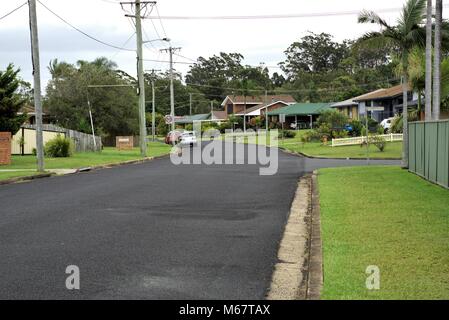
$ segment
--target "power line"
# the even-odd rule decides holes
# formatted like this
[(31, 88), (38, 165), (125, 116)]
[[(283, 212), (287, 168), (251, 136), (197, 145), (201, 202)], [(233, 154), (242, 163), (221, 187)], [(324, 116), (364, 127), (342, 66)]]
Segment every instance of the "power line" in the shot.
[(1, 20), (7, 17), (20, 9), (26, 5), (27, 5), (27, 2), (24, 3), (18, 7), (9, 12), (4, 15), (0, 17), (0, 21)]
[[(309, 13), (288, 14), (266, 15), (253, 15), (231, 16), (163, 16), (159, 16), (158, 19), (175, 20), (245, 20), (268, 19), (281, 19), (304, 18), (323, 17), (338, 16), (357, 15), (361, 12), (353, 10), (351, 11), (323, 12)], [(380, 13), (392, 13), (402, 11), (403, 8), (387, 8), (375, 10)], [(156, 19), (153, 17), (149, 17), (146, 19)], [(444, 5), (444, 7), (449, 7), (449, 5)]]
[(102, 44), (119, 50), (130, 51), (134, 52), (136, 50), (124, 48), (107, 43), (94, 37), (90, 35), (73, 25), (63, 18), (49, 8), (43, 3), (39, 0), (36, 1), (43, 6), (43, 7), (63, 22), (72, 28), (90, 39)]

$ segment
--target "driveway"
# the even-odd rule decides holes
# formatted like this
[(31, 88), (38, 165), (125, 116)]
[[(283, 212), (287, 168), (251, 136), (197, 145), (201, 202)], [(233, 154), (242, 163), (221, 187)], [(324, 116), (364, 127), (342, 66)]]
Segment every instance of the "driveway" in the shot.
[[(299, 177), (305, 173), (318, 167), (366, 164), (366, 161), (311, 160), (279, 152), (279, 173), (273, 176), (260, 176), (257, 165), (173, 165), (167, 157), (142, 164), (129, 165), (79, 174), (56, 177), (18, 184), (0, 186), (0, 299), (263, 299), (269, 286), (279, 244)], [(67, 290), (65, 268), (74, 264), (80, 268), (80, 290)]]

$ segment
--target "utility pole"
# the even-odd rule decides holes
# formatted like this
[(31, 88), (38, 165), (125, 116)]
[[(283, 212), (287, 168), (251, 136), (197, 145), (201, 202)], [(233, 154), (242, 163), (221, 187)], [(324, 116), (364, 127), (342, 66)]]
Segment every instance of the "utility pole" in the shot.
[(174, 99), (174, 83), (173, 85), (174, 79), (173, 58), (173, 53), (181, 49), (182, 48), (174, 48), (170, 46), (169, 48), (165, 49), (161, 49), (161, 52), (169, 52), (170, 57), (169, 62), (170, 60), (170, 96), (171, 112), (172, 122), (172, 126), (171, 130), (174, 131), (175, 129), (175, 120)]
[(42, 108), (41, 93), (40, 70), (39, 44), (38, 35), (37, 17), (36, 10), (36, 0), (28, 0), (29, 8), (30, 30), (32, 53), (33, 72), (34, 80), (34, 99), (36, 118), (36, 140), (37, 162), (37, 172), (44, 172), (44, 159), (43, 144), (42, 121)]
[(139, 86), (139, 109), (140, 143), (140, 151), (142, 157), (146, 157), (146, 135), (145, 102), (145, 93), (143, 71), (143, 63), (142, 40), (141, 17), (141, 5), (140, 0), (136, 0), (135, 3), (136, 8), (135, 11), (136, 27), (137, 49), (137, 70)]
[(192, 93), (189, 93), (189, 98), (190, 112), (190, 117), (192, 114)]
[(155, 141), (155, 84), (154, 86), (155, 73), (162, 70), (151, 69), (151, 78), (152, 96), (152, 141)]
[(441, 95), (441, 45), (442, 37), (441, 33), (442, 23), (442, 13), (443, 9), (442, 0), (436, 0), (435, 28), (434, 54), (434, 62), (433, 95), (433, 101), (432, 120), (440, 120)]
[(97, 151), (97, 147), (96, 142), (95, 133), (93, 120), (91, 108), (91, 105), (89, 97), (88, 88), (87, 90), (87, 101), (90, 120), (92, 133), (93, 142), (94, 146), (94, 150)]
[(153, 6), (157, 3), (154, 1), (145, 1), (135, 0), (135, 2), (121, 2), (120, 5), (128, 5), (135, 6), (135, 15), (124, 15), (128, 17), (135, 18), (137, 49), (136, 47), (137, 59), (137, 70), (138, 84), (139, 106), (139, 120), (140, 150), (142, 158), (147, 156), (147, 149), (146, 138), (147, 132), (146, 128), (145, 107), (145, 91), (144, 72), (143, 68), (142, 31), (141, 23), (142, 15), (142, 7), (146, 8), (145, 7), (149, 5)]
[(265, 96), (264, 98), (265, 108), (266, 106), (265, 111), (265, 120), (266, 130), (268, 133), (268, 110), (267, 103), (268, 105), (267, 98), (267, 90), (265, 90)]
[(426, 56), (425, 79), (425, 120), (429, 122), (432, 118), (432, 33), (433, 35), (432, 28), (432, 0), (427, 0), (426, 27)]
[(214, 105), (213, 101), (210, 102), (211, 106), (211, 117), (213, 114), (213, 105)]

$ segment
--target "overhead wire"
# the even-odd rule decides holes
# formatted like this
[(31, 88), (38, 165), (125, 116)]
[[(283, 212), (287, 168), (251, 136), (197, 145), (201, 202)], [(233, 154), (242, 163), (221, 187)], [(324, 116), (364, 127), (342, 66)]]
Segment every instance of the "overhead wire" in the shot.
[(24, 2), (23, 4), (10, 11), (2, 16), (0, 16), (0, 20), (4, 19), (5, 18), (19, 10), (23, 7), (27, 5), (28, 3), (29, 2)]
[(60, 20), (69, 26), (73, 29), (87, 37), (97, 42), (106, 46), (125, 51), (136, 51), (134, 50), (121, 47), (108, 43), (93, 36), (85, 32), (72, 24), (63, 18), (55, 12), (52, 10), (39, 0), (36, 1), (40, 4), (48, 11)]

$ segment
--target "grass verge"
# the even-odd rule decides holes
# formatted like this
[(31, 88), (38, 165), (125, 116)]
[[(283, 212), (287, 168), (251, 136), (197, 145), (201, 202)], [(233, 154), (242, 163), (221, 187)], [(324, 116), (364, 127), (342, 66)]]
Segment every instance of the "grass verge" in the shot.
[[(139, 147), (128, 151), (119, 151), (115, 148), (107, 148), (102, 149), (102, 152), (96, 153), (92, 152), (76, 153), (71, 157), (67, 158), (45, 158), (45, 169), (74, 169), (93, 166), (110, 164), (133, 160), (141, 159)], [(12, 158), (12, 164), (10, 165), (0, 166), (0, 169), (36, 169), (36, 156), (18, 156), (14, 155)], [(151, 157), (164, 155), (169, 153), (171, 146), (156, 142), (149, 142), (147, 155)], [(31, 175), (35, 172), (30, 171), (26, 172), (19, 171), (17, 172), (0, 172), (0, 179), (5, 179), (22, 176)]]
[[(449, 299), (449, 191), (428, 182), (397, 167), (359, 167), (353, 168), (323, 169), (319, 171), (319, 182), (323, 247), (324, 281), (322, 299)], [(367, 290), (365, 283), (367, 276), (364, 271), (370, 264), (380, 267), (380, 290)]]
[[(290, 151), (304, 154), (308, 156), (316, 157), (337, 158), (344, 158), (365, 159), (367, 155), (366, 147), (358, 145), (334, 147), (328, 145), (324, 145), (320, 142), (315, 142), (303, 143), (300, 141), (301, 137), (307, 130), (298, 131), (298, 132), (295, 138), (285, 139), (279, 139), (279, 147)], [(385, 152), (380, 152), (375, 146), (371, 145), (369, 148), (370, 158), (377, 159), (385, 158), (400, 159), (402, 151), (402, 142), (388, 142), (384, 151)]]

